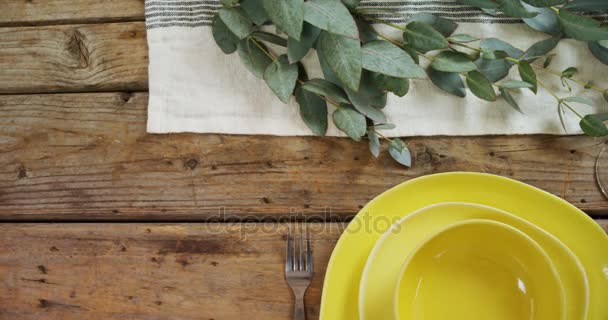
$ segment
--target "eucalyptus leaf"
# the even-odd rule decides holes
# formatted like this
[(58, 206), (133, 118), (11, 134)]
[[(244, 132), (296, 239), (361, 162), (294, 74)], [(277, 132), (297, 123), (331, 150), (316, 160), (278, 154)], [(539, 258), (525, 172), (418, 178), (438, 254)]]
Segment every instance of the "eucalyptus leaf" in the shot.
[(605, 99), (607, 103), (608, 101), (608, 90), (605, 90), (602, 94), (604, 99)]
[(552, 54), (553, 55), (548, 55), (545, 59), (543, 63), (543, 68), (545, 68), (546, 69), (551, 63), (553, 59), (554, 55)]
[(521, 113), (523, 113), (518, 103), (517, 102), (507, 89), (501, 88), (499, 90), (501, 95), (506, 102), (512, 107), (516, 110)]
[(343, 4), (345, 4), (348, 8), (353, 9), (355, 9), (360, 4), (361, 0), (341, 0)]
[(359, 38), (358, 28), (353, 17), (345, 6), (345, 5), (338, 1), (334, 0), (309, 0), (304, 3), (304, 20), (317, 27), (331, 33), (355, 39)]
[(321, 31), (319, 38), (317, 42), (317, 47), (319, 58), (324, 61), (339, 80), (348, 88), (354, 91), (358, 91), (362, 70), (360, 41), (338, 35), (332, 34), (325, 31)]
[(513, 80), (509, 80), (499, 84), (500, 88), (512, 89), (531, 88), (533, 87), (533, 85), (529, 83), (524, 81)]
[(301, 36), (300, 41), (296, 40), (292, 38), (288, 38), (287, 48), (288, 48), (287, 52), (289, 60), (292, 63), (299, 61), (305, 56), (314, 45), (320, 33), (320, 29), (306, 22), (305, 21), (303, 28)]
[(531, 84), (532, 86), (530, 89), (532, 92), (537, 93), (537, 81), (536, 74), (530, 64), (524, 60), (521, 60), (519, 64), (518, 65), (520, 76), (522, 80)]
[(219, 9), (218, 14), (219, 18), (221, 19), (229, 30), (240, 39), (244, 39), (251, 33), (252, 29), (252, 22), (247, 16), (243, 9), (234, 7), (228, 8), (223, 8)]
[(458, 24), (451, 20), (447, 19), (428, 13), (423, 12), (413, 15), (407, 19), (407, 23), (415, 22), (416, 21), (425, 23), (431, 26), (445, 37), (449, 36), (458, 28)]
[(366, 43), (362, 47), (362, 67), (368, 70), (377, 72), (395, 77), (404, 78), (425, 78), (426, 74), (424, 70), (412, 60), (412, 58), (403, 50), (388, 41), (381, 40), (377, 40)]
[(263, 3), (262, 0), (243, 0), (240, 5), (254, 24), (258, 25), (262, 25), (269, 20), (268, 15), (263, 7)]
[(274, 44), (280, 46), (287, 47), (287, 39), (286, 39), (274, 34), (262, 31), (255, 31), (251, 33), (251, 36), (259, 40)]
[(494, 38), (484, 38), (480, 43), (480, 48), (484, 51), (503, 51), (507, 53), (511, 58), (519, 59), (524, 53), (523, 51), (502, 40)]
[(410, 55), (410, 56), (416, 64), (420, 64), (419, 56), (417, 51), (413, 48), (405, 44), (403, 44), (402, 47), (403, 50)]
[(336, 102), (341, 103), (351, 103), (343, 89), (339, 87), (339, 86), (324, 79), (312, 79), (302, 84), (302, 89), (316, 94), (324, 96)]
[(448, 47), (449, 43), (442, 34), (434, 29), (431, 25), (424, 22), (414, 21), (407, 25), (403, 35), (405, 40), (409, 46), (411, 46), (417, 50), (424, 53), (433, 50), (443, 49)]
[(561, 39), (560, 37), (552, 37), (540, 41), (534, 44), (522, 55), (520, 59), (524, 59), (530, 62), (534, 61), (538, 58), (546, 55), (554, 49), (557, 45)]
[(443, 51), (434, 57), (433, 61), (430, 66), (434, 69), (439, 71), (448, 72), (468, 72), (476, 69), (477, 67), (468, 57), (467, 55), (459, 52), (447, 51)]
[(495, 50), (497, 51), (485, 51), (482, 58), (492, 60), (500, 59), (504, 59), (510, 56), (504, 51), (500, 50)]
[(382, 111), (378, 108), (383, 108), (386, 104), (387, 100), (386, 93), (379, 89), (374, 82), (375, 77), (370, 71), (365, 71), (362, 76), (359, 91), (353, 91), (346, 88), (345, 90), (353, 106), (362, 114), (378, 123), (382, 123), (386, 122), (386, 117)]
[(389, 123), (383, 123), (385, 124), (380, 124), (374, 125), (374, 129), (375, 128), (379, 130), (391, 130), (396, 128), (397, 127), (393, 124)]
[(295, 92), (295, 97), (300, 109), (300, 115), (305, 124), (310, 128), (313, 133), (320, 136), (324, 136), (326, 133), (328, 125), (328, 114), (326, 102), (316, 94), (302, 89), (302, 87), (298, 86)]
[(529, 11), (539, 13), (535, 17), (527, 18), (522, 19), (527, 25), (536, 30), (539, 31), (554, 35), (557, 35), (561, 33), (560, 26), (558, 20), (557, 15), (552, 9), (548, 8), (540, 8), (529, 5), (525, 3), (521, 4)]
[(304, 0), (263, 0), (263, 7), (270, 19), (276, 26), (290, 37), (296, 40), (300, 40), (303, 25), (304, 9)]
[(567, 2), (569, 0), (522, 0), (526, 3), (535, 7), (549, 7), (563, 4)]
[(585, 41), (591, 41), (604, 40), (608, 39), (608, 26), (601, 26), (600, 22), (594, 19), (574, 14), (566, 10), (559, 10), (558, 19), (565, 34), (575, 39)]
[(226, 54), (230, 54), (236, 51), (239, 41), (238, 37), (232, 33), (218, 16), (215, 16), (212, 23), (212, 34), (216, 43), (221, 50)]
[(360, 141), (362, 137), (366, 134), (366, 121), (364, 116), (358, 112), (351, 106), (344, 104), (337, 108), (334, 112), (332, 116), (334, 124), (336, 125), (336, 127), (346, 134), (352, 139), (356, 141)]
[(538, 13), (527, 10), (522, 4), (519, 0), (499, 0), (500, 4), (501, 2), (499, 9), (505, 14), (512, 17), (529, 18), (535, 17)]
[(246, 68), (252, 72), (255, 76), (259, 78), (263, 78), (265, 71), (267, 67), (272, 61), (268, 55), (262, 51), (258, 45), (265, 49), (264, 45), (260, 43), (256, 44), (253, 39), (247, 38), (240, 41), (238, 45), (238, 53), (242, 61)]
[(603, 121), (608, 121), (608, 114), (592, 114), (584, 116), (580, 121), (579, 124), (581, 128), (584, 133), (590, 136), (598, 137), (607, 136), (608, 134), (608, 129)]
[(411, 167), (412, 157), (411, 159), (411, 154), (406, 144), (402, 140), (395, 138), (391, 140), (389, 147), (389, 153), (394, 160), (403, 165), (407, 167)]
[(359, 37), (361, 42), (365, 44), (365, 43), (379, 39), (377, 34), (374, 28), (366, 21), (362, 19), (355, 19), (359, 33)]
[(391, 92), (400, 97), (404, 96), (408, 93), (409, 89), (409, 79), (405, 78), (401, 78), (395, 77), (380, 74), (376, 77), (375, 82), (378, 88)]
[(572, 97), (567, 97), (562, 99), (563, 101), (568, 102), (573, 102), (583, 104), (590, 106), (594, 106), (594, 104), (592, 100), (588, 98), (584, 97), (576, 96), (570, 96)]
[(449, 37), (448, 40), (452, 42), (465, 43), (471, 42), (479, 40), (479, 38), (466, 34), (457, 34)]
[(367, 130), (367, 134), (369, 141), (369, 147), (370, 151), (375, 158), (378, 158), (380, 150), (380, 140), (373, 127)]
[(296, 64), (290, 64), (286, 55), (283, 55), (279, 57), (267, 67), (264, 73), (264, 79), (268, 85), (281, 101), (287, 103), (292, 95), (295, 87), (298, 76), (298, 68)]
[(457, 73), (450, 73), (434, 70), (436, 69), (428, 68), (428, 74), (431, 80), (436, 86), (445, 91), (459, 97), (466, 97), (466, 90), (463, 82), (460, 75)]
[(569, 78), (570, 78), (577, 74), (578, 73), (578, 69), (574, 67), (568, 67), (561, 73), (562, 77)]
[(492, 102), (496, 100), (496, 94), (491, 84), (480, 72), (475, 70), (468, 73), (466, 77), (467, 84), (472, 93), (479, 98), (488, 101)]
[(512, 63), (506, 60), (501, 59), (497, 60), (491, 60), (480, 58), (475, 61), (478, 71), (480, 71), (489, 81), (494, 82), (498, 81), (504, 78), (508, 75), (509, 71), (513, 65)]
[(573, 0), (564, 5), (561, 9), (566, 9), (571, 11), (594, 12), (608, 12), (608, 1), (602, 0)]
[(606, 48), (600, 45), (596, 42), (589, 42), (588, 45), (589, 49), (596, 58), (601, 62), (608, 65), (608, 48)]
[(492, 16), (496, 16), (500, 14), (499, 10), (497, 8), (493, 9), (487, 8), (481, 8), (482, 11), (487, 14)]

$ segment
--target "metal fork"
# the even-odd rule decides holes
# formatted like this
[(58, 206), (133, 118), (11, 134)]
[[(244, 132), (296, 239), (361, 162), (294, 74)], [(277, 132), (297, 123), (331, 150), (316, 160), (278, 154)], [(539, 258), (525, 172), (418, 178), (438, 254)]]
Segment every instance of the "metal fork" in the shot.
[[(291, 226), (288, 227), (287, 244), (285, 266), (285, 279), (293, 291), (295, 297), (294, 310), (294, 320), (305, 320), (304, 294), (310, 284), (313, 274), (313, 265), (312, 252), (310, 246), (310, 239), (307, 225), (306, 227), (306, 240), (303, 239), (303, 231), (300, 223), (299, 230), (299, 242), (294, 233), (292, 242)], [(304, 249), (304, 242), (306, 242), (306, 246)]]

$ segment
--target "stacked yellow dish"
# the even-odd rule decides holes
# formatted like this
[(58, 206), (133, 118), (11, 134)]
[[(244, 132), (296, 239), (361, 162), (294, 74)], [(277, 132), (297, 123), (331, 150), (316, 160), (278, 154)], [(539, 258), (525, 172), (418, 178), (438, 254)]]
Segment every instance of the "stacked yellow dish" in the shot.
[(411, 180), (384, 193), (370, 202), (349, 225), (335, 247), (326, 272), (320, 315), (323, 320), (434, 320), (438, 319), (561, 320), (608, 320), (608, 237), (592, 219), (570, 204), (546, 192), (513, 180), (497, 176), (474, 173), (444, 173)]

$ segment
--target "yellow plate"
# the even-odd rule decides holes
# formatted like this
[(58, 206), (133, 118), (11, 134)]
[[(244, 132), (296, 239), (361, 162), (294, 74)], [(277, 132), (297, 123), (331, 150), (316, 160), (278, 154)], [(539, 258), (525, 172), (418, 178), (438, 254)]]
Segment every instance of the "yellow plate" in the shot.
[(560, 241), (548, 233), (525, 220), (501, 210), (486, 206), (468, 203), (452, 203), (446, 202), (425, 207), (405, 216), (384, 233), (376, 243), (367, 260), (361, 277), (359, 297), (359, 307), (361, 319), (393, 319), (393, 311), (392, 298), (397, 286), (399, 271), (410, 253), (425, 239), (447, 225), (473, 219), (484, 219), (502, 222), (518, 229), (534, 240), (543, 248), (555, 265), (565, 290), (566, 310), (567, 320), (578, 320), (585, 319), (587, 311), (588, 289), (587, 279), (581, 264), (574, 254)]
[[(564, 319), (564, 298), (563, 291), (557, 271), (549, 257), (533, 239), (517, 229), (506, 224), (490, 220), (473, 219), (455, 223), (443, 228), (422, 242), (407, 259), (400, 273), (398, 287), (395, 293), (395, 316), (401, 320), (513, 320), (517, 319), (542, 320), (553, 320)], [(373, 319), (385, 319), (379, 317)]]
[(466, 202), (482, 204), (504, 210), (537, 225), (560, 240), (578, 257), (584, 268), (589, 282), (589, 320), (601, 320), (608, 319), (608, 280), (608, 237), (594, 220), (567, 202), (541, 190), (514, 180), (492, 175), (477, 173), (454, 172), (426, 176), (408, 181), (385, 192), (367, 204), (348, 226), (337, 243), (327, 267), (321, 304), (320, 318), (324, 320), (359, 320), (358, 303), (359, 282), (367, 258), (375, 243), (386, 228), (407, 214), (428, 205), (444, 202)]

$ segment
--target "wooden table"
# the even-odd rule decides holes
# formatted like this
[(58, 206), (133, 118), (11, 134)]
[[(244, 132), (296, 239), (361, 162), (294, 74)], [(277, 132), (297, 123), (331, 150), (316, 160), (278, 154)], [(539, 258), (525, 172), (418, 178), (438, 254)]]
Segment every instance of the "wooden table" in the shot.
[(566, 199), (598, 220), (607, 229), (608, 204), (594, 183), (594, 160), (603, 141), (588, 137), (528, 136), (444, 137), (408, 138), (415, 160), (415, 167), (405, 171), (383, 153), (377, 161), (370, 156), (366, 145), (339, 138), (244, 136), (186, 134), (152, 135), (145, 132), (147, 93), (147, 53), (142, 0), (2, 0), (0, 7), (0, 253), (0, 319), (290, 319), (292, 296), (282, 277), (285, 225), (275, 222), (278, 216), (321, 217), (326, 223), (312, 224), (316, 275), (306, 297), (309, 319), (317, 319), (324, 269), (345, 221), (374, 196), (405, 180), (431, 173), (459, 170), (495, 173), (527, 182)]

